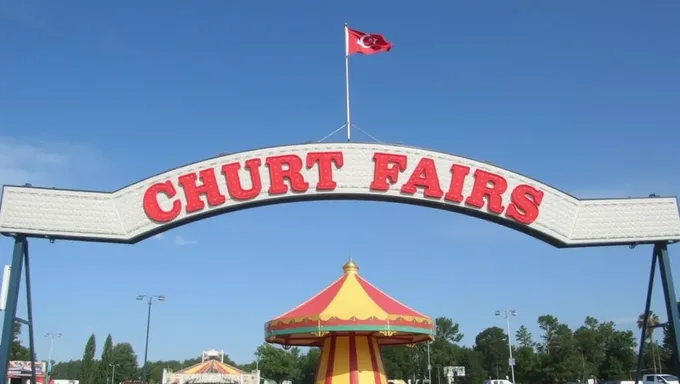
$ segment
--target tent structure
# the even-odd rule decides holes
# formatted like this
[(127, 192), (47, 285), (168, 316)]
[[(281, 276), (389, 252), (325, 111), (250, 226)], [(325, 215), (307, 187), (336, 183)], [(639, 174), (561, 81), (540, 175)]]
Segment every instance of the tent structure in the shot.
[(259, 371), (248, 373), (241, 370), (228, 364), (224, 363), (224, 351), (220, 352), (216, 350), (208, 350), (202, 352), (202, 362), (175, 372), (173, 372), (168, 369), (163, 369), (163, 375), (162, 384), (259, 384)]

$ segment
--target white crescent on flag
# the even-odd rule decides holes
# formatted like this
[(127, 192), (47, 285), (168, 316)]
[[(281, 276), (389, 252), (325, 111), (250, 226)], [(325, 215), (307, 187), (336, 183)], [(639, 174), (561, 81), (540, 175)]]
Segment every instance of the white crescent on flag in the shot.
[(362, 36), (358, 39), (358, 43), (361, 47), (366, 48), (370, 48), (376, 44), (377, 39), (369, 34), (367, 34)]

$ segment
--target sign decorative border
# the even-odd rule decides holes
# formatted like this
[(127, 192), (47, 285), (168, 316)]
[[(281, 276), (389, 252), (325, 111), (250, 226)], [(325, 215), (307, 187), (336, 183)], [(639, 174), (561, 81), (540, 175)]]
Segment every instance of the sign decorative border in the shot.
[(443, 209), (477, 217), (519, 230), (557, 247), (575, 247), (648, 243), (680, 240), (680, 215), (676, 197), (580, 200), (533, 179), (493, 165), (454, 155), (410, 147), (361, 143), (319, 143), (273, 147), (220, 156), (171, 170), (112, 192), (82, 191), (21, 186), (4, 186), (0, 203), (0, 233), (7, 235), (22, 234), (33, 237), (123, 243), (135, 243), (166, 230), (218, 214), (265, 205), (306, 200), (347, 199), (397, 202)]

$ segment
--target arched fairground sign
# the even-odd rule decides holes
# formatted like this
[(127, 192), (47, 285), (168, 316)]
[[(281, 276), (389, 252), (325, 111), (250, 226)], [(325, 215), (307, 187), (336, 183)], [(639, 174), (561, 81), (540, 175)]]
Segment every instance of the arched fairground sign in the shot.
[[(654, 244), (652, 273), (659, 262), (671, 329), (675, 333), (678, 317), (673, 283), (668, 259), (667, 244), (680, 240), (680, 216), (676, 197), (580, 199), (524, 175), (483, 162), (439, 152), (402, 146), (359, 143), (325, 143), (273, 147), (220, 156), (171, 170), (112, 192), (68, 190), (27, 186), (4, 186), (0, 208), (0, 233), (16, 238), (5, 320), (5, 324), (15, 319), (22, 263), (28, 268), (28, 238), (40, 238), (132, 244), (172, 228), (212, 216), (237, 210), (278, 203), (333, 199), (387, 201), (418, 205), (466, 214), (513, 228), (560, 248), (575, 247)], [(12, 327), (3, 327), (0, 369), (6, 371)], [(678, 337), (674, 344), (677, 357)]]

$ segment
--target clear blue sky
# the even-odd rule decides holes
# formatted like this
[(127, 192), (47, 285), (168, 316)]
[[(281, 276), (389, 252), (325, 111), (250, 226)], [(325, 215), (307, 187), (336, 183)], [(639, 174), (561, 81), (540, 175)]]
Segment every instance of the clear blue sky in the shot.
[[(678, 144), (680, 117), (680, 3), (676, 1), (433, 1), (200, 1), (1, 1), (0, 6), (0, 182), (91, 189), (112, 190), (169, 168), (226, 152), (319, 139), (344, 123), (343, 24), (384, 35), (395, 44), (392, 53), (351, 59), (353, 122), (381, 140), (431, 148), (485, 160), (525, 173), (581, 197), (676, 195), (680, 193)], [(239, 212), (191, 224), (134, 246), (34, 241), (32, 248), (36, 332), (64, 332), (52, 356), (57, 360), (80, 358), (88, 334), (95, 332), (101, 344), (109, 331), (116, 341), (130, 341), (142, 356), (146, 315), (144, 304), (133, 300), (138, 293), (164, 293), (169, 300), (154, 307), (150, 359), (188, 358), (208, 348), (225, 349), (237, 362), (247, 362), (263, 339), (263, 323), (307, 298), (339, 276), (344, 260), (353, 255), (367, 279), (402, 301), (432, 316), (448, 316), (460, 323), (468, 345), (482, 328), (504, 324), (492, 315), (496, 308), (511, 307), (520, 311), (512, 327), (524, 324), (535, 330), (536, 317), (547, 312), (576, 327), (587, 314), (633, 327), (633, 320), (643, 309), (651, 247), (573, 250), (557, 250), (514, 231), (460, 215), (404, 205), (358, 202), (318, 202), (275, 206)], [(0, 263), (9, 263), (11, 239), (0, 239)], [(47, 339), (37, 338), (40, 356), (46, 359)], [(654, 310), (664, 313), (661, 295), (655, 296)], [(680, 267), (673, 268), (680, 284)]]

